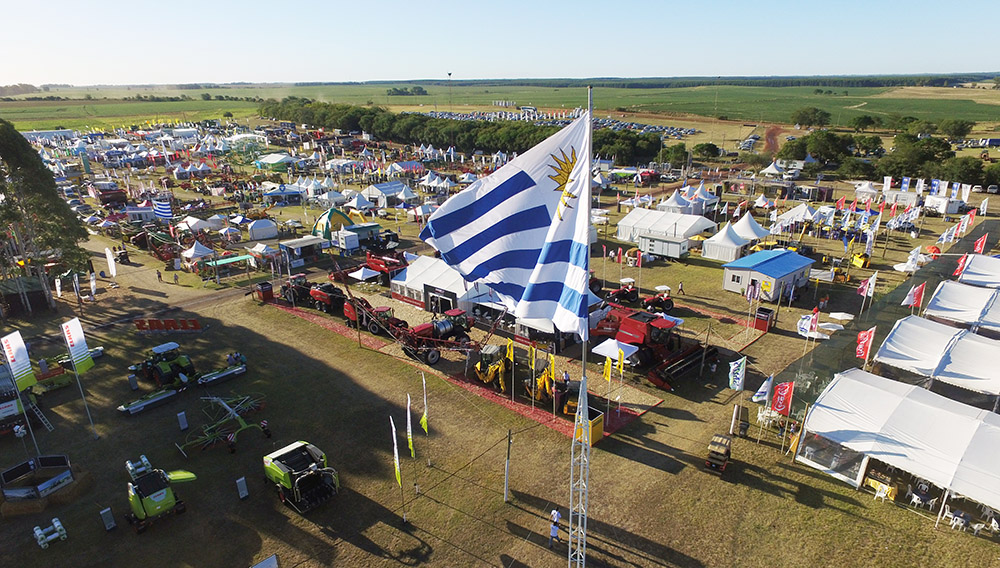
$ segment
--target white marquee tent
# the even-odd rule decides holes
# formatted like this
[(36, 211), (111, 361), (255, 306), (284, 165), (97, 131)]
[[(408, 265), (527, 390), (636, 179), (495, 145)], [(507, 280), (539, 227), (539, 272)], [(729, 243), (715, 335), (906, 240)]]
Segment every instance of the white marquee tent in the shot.
[(747, 211), (740, 220), (733, 225), (734, 230), (740, 237), (749, 241), (757, 241), (766, 237), (771, 233), (760, 225)]
[(925, 318), (970, 329), (974, 332), (996, 339), (1000, 339), (1000, 289), (983, 288), (946, 280), (941, 282), (933, 294), (923, 314)]
[(760, 174), (766, 176), (780, 176), (785, 170), (779, 166), (778, 166), (776, 162), (772, 162), (769, 166), (759, 171)]
[(739, 236), (728, 221), (716, 234), (703, 242), (703, 248), (702, 257), (710, 259), (721, 260), (727, 262), (733, 261), (743, 256), (749, 241)]
[(778, 216), (778, 224), (787, 223), (812, 221), (816, 214), (816, 210), (811, 207), (808, 204), (802, 203), (786, 212)]
[(277, 224), (273, 221), (268, 219), (260, 219), (251, 222), (248, 226), (249, 240), (259, 240), (276, 238), (278, 234)]
[(694, 210), (693, 204), (681, 195), (679, 190), (677, 190), (664, 202), (659, 204), (656, 208), (660, 211), (665, 211), (680, 214), (692, 214)]
[(964, 330), (911, 315), (897, 321), (874, 357), (876, 362), (982, 394), (1000, 395), (1000, 373), (996, 373), (996, 359), (1000, 351), (1000, 342)]
[(690, 215), (639, 208), (631, 210), (619, 223), (616, 238), (637, 243), (640, 235), (648, 234), (664, 236), (682, 236), (689, 239), (694, 236), (704, 232), (715, 232), (717, 225), (708, 219), (698, 215)]
[(976, 286), (991, 288), (1000, 288), (1000, 258), (983, 255), (969, 255), (964, 269), (958, 280), (959, 282)]
[[(812, 440), (817, 436), (925, 479), (935, 485), (1000, 510), (1000, 452), (995, 451), (1000, 444), (1000, 415), (963, 404), (919, 387), (887, 379), (854, 368), (838, 374), (820, 395), (805, 421), (802, 447), (799, 453), (799, 462), (813, 450)], [(866, 469), (863, 462), (858, 474), (860, 478)], [(853, 483), (858, 486), (862, 480), (857, 478)], [(818, 461), (813, 454), (813, 466)]]
[(191, 247), (181, 253), (182, 257), (189, 260), (194, 260), (215, 255), (215, 252), (210, 248), (197, 241)]

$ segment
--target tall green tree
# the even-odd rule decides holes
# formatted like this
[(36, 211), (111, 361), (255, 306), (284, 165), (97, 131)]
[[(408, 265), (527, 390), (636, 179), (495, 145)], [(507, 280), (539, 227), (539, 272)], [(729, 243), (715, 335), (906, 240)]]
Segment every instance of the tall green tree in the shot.
[(692, 149), (693, 154), (698, 157), (704, 159), (711, 159), (716, 160), (719, 156), (719, 147), (713, 143), (701, 143), (694, 146)]
[(875, 121), (870, 115), (863, 115), (852, 118), (849, 124), (854, 130), (856, 132), (862, 132), (875, 126)]
[(806, 127), (815, 126), (824, 126), (829, 124), (831, 119), (830, 113), (821, 109), (814, 107), (806, 107), (795, 110), (790, 117), (792, 122)]
[(87, 254), (78, 244), (87, 238), (87, 233), (66, 202), (60, 198), (51, 172), (46, 168), (39, 155), (10, 122), (0, 119), (0, 223), (4, 228), (11, 246), (0, 247), (0, 268), (5, 279), (14, 276), (37, 276), (43, 283), (43, 289), (48, 290), (43, 266), (54, 255), (72, 268), (80, 268), (86, 265)]
[(953, 139), (964, 139), (975, 126), (975, 122), (958, 119), (945, 119), (940, 122), (938, 129), (941, 133)]

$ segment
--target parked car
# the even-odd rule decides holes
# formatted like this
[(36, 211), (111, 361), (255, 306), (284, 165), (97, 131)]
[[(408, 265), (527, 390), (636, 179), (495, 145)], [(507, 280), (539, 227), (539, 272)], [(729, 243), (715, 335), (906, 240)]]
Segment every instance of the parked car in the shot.
[(984, 191), (983, 187), (980, 185), (974, 185), (970, 190), (974, 193), (980, 193)]
[(93, 207), (88, 204), (81, 204), (71, 208), (77, 215), (84, 216), (94, 213)]
[(81, 199), (73, 198), (71, 199), (67, 199), (66, 201), (68, 205), (72, 208), (76, 207), (77, 206), (83, 205), (84, 203)]
[(1000, 189), (997, 184), (992, 184), (994, 185), (989, 185), (987, 189), (987, 193), (992, 194), (997, 194)]

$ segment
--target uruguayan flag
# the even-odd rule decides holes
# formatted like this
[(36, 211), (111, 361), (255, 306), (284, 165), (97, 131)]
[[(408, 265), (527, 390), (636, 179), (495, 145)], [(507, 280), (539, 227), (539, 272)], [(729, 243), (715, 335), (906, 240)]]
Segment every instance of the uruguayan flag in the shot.
[(171, 206), (169, 201), (153, 201), (154, 207), (154, 213), (157, 218), (169, 220), (173, 217)]
[(548, 318), (560, 331), (576, 333), (586, 340), (588, 335), (587, 298), (589, 275), (590, 194), (590, 117), (589, 112), (559, 132), (451, 198), (431, 215), (420, 237), (440, 252), (442, 258), (469, 282), (480, 281), (495, 291), (505, 305), (517, 318)]

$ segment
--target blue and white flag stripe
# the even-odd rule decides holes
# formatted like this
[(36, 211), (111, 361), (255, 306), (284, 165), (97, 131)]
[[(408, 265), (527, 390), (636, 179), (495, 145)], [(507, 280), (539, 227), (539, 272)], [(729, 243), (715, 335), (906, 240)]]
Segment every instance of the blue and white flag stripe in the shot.
[(171, 206), (169, 201), (153, 201), (154, 207), (154, 213), (157, 218), (170, 220), (173, 216)]
[(450, 199), (431, 216), (420, 237), (440, 252), (443, 260), (460, 272), (467, 281), (485, 283), (518, 318), (542, 318), (551, 320), (557, 329), (587, 337), (587, 286), (589, 279), (590, 197), (590, 114), (585, 112), (581, 118)]

